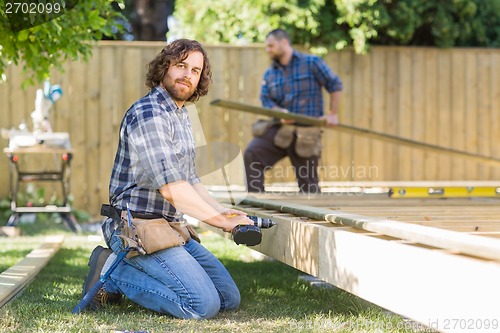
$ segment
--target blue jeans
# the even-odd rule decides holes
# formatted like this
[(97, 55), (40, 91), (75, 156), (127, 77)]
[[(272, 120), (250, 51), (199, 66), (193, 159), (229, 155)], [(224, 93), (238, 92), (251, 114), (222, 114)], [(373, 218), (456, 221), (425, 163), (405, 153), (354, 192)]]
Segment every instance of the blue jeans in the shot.
[[(195, 240), (191, 240), (184, 245), (163, 250), (147, 255), (141, 255), (126, 259), (119, 264), (106, 281), (103, 288), (108, 292), (123, 294), (132, 301), (148, 309), (186, 319), (207, 319), (213, 317), (223, 310), (231, 310), (237, 308), (240, 302), (240, 293), (235, 283), (224, 265), (209, 251)], [(122, 241), (115, 234), (110, 241), (111, 247), (116, 254), (122, 250)]]

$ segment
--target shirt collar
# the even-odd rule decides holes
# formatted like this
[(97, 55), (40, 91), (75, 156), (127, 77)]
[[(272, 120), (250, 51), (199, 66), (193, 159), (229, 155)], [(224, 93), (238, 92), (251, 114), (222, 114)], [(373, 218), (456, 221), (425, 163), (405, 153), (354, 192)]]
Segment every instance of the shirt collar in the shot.
[(294, 61), (294, 60), (299, 58), (300, 57), (300, 53), (297, 50), (293, 49), (293, 51), (291, 59), (288, 65), (285, 66), (281, 65), (278, 61), (274, 60), (273, 60), (272, 64), (273, 68), (277, 69), (282, 68), (284, 68), (291, 65)]
[(172, 98), (169, 94), (162, 86), (158, 85), (151, 90), (151, 94), (155, 96), (157, 98), (159, 103), (165, 106), (168, 112), (177, 111), (177, 110), (182, 111), (186, 108), (185, 107), (179, 108)]

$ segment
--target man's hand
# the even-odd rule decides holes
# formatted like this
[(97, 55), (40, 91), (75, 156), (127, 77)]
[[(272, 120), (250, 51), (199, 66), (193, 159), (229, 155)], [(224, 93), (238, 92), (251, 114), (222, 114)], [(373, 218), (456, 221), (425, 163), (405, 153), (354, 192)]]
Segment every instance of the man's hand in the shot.
[[(291, 119), (285, 119), (281, 118), (280, 120), (281, 124), (291, 124), (295, 123), (295, 120)], [(285, 113), (289, 113), (289, 110), (276, 106), (275, 106), (271, 109)]]
[(245, 215), (233, 215), (231, 216), (226, 216), (227, 218), (226, 217), (227, 222), (222, 226), (222, 230), (229, 233), (238, 225), (254, 225), (254, 222), (251, 220)]
[(338, 116), (339, 115), (330, 113), (331, 114), (324, 115), (321, 117), (319, 118), (326, 120), (326, 125), (329, 126), (335, 126), (339, 124)]
[(227, 217), (232, 217), (238, 215), (242, 215), (247, 216), (247, 213), (244, 212), (239, 210), (228, 208), (227, 208), (222, 211), (221, 210), (221, 214)]

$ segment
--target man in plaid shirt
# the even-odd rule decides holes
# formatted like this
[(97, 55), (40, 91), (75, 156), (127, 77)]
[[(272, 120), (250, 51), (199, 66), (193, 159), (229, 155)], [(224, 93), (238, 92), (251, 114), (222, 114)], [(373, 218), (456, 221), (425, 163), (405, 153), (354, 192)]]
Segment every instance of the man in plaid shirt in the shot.
[[(264, 75), (261, 88), (261, 101), (263, 106), (283, 111), (325, 119), (329, 126), (338, 125), (338, 113), (341, 91), (343, 87), (340, 78), (330, 70), (322, 59), (316, 56), (300, 53), (291, 47), (289, 36), (283, 29), (275, 29), (268, 34), (265, 42), (266, 50), (273, 62)], [(280, 147), (276, 145), (275, 137), (282, 124), (291, 124), (292, 122), (281, 119), (260, 136), (255, 136), (246, 149), (244, 155), (248, 192), (264, 192), (264, 172), (284, 157), (288, 156), (294, 166), (300, 192), (314, 193), (319, 192), (317, 168), (319, 156), (303, 157), (298, 154), (296, 150), (297, 134), (286, 147)], [(322, 88), (326, 89), (330, 95), (330, 102), (328, 106), (328, 113), (324, 114), (324, 108), (322, 94)], [(316, 139), (321, 139), (319, 134)]]
[[(133, 217), (145, 219), (162, 218), (170, 222), (184, 222), (183, 213), (187, 214), (199, 220), (229, 232), (239, 224), (254, 224), (244, 212), (225, 208), (209, 195), (196, 174), (194, 162), (194, 142), (187, 110), (183, 104), (187, 101), (194, 101), (207, 94), (211, 78), (210, 64), (205, 51), (199, 43), (193, 40), (179, 39), (166, 46), (149, 65), (146, 84), (151, 89), (149, 93), (132, 105), (125, 115), (121, 123), (119, 143), (110, 182), (110, 204), (120, 214), (129, 208)], [(215, 256), (195, 240), (184, 234), (187, 238), (179, 245), (151, 253), (127, 258), (118, 265), (91, 302), (90, 309), (98, 310), (107, 302), (118, 302), (123, 295), (143, 307), (180, 318), (206, 319), (214, 316), (221, 311), (237, 308), (240, 302), (240, 292), (226, 269)], [(92, 253), (89, 262), (90, 271), (83, 286), (84, 296), (107, 270), (124, 246), (116, 231), (118, 222), (108, 217), (102, 227), (106, 243), (111, 249), (97, 246)]]

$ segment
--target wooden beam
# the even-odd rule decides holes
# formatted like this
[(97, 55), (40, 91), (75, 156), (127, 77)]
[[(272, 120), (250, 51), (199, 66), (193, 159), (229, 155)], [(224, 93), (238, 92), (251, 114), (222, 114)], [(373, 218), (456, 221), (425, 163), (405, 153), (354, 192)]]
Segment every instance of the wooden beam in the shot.
[(448, 250), (454, 251), (473, 256), (495, 260), (500, 260), (500, 243), (497, 239), (473, 235), (465, 234), (453, 231), (413, 224), (349, 213), (337, 210), (333, 210), (283, 202), (272, 200), (266, 200), (247, 197), (240, 202), (240, 204), (276, 210), (282, 212), (308, 217), (315, 220), (326, 221), (340, 225), (344, 225), (414, 242)]
[(20, 293), (21, 290), (29, 284), (59, 249), (64, 240), (64, 236), (60, 235), (58, 236), (48, 236), (45, 243), (40, 246), (39, 248), (32, 251), (20, 262), (0, 274), (0, 308)]
[(469, 160), (495, 166), (500, 166), (500, 159), (495, 157), (482, 155), (473, 153), (421, 142), (371, 130), (343, 124), (327, 127), (325, 120), (298, 114), (281, 112), (273, 109), (255, 106), (243, 103), (219, 99), (211, 101), (211, 105), (228, 108), (230, 110), (235, 110), (277, 118), (281, 118), (295, 121), (300, 124), (318, 126), (349, 134), (360, 135), (366, 138), (374, 139), (383, 141), (387, 143), (391, 143), (421, 149), (432, 152), (445, 154), (458, 157), (465, 158)]

